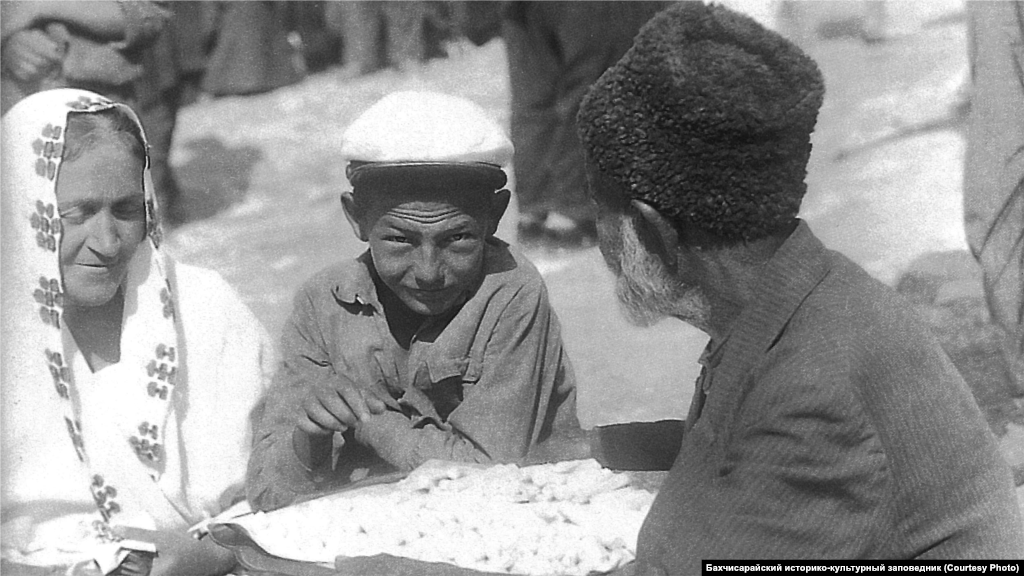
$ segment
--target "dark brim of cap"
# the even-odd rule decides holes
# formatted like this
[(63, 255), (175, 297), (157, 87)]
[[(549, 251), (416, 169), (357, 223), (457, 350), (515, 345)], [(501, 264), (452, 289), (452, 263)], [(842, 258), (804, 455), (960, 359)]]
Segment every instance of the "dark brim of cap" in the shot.
[(347, 176), (353, 187), (366, 188), (373, 188), (397, 186), (402, 188), (419, 187), (446, 187), (496, 190), (507, 184), (507, 176), (500, 166), (482, 162), (377, 162), (363, 163), (352, 161), (347, 168)]

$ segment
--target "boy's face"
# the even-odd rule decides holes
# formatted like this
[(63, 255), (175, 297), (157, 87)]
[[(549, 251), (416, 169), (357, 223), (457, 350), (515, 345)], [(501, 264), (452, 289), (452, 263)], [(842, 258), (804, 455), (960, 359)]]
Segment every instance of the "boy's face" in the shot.
[(482, 280), (485, 242), (491, 230), (490, 205), (485, 198), (457, 195), (432, 194), (415, 198), (410, 195), (375, 195), (359, 206), (355, 218), (358, 222), (357, 234), (368, 241), (375, 268), (381, 280), (411, 311), (424, 316), (442, 315), (462, 303)]

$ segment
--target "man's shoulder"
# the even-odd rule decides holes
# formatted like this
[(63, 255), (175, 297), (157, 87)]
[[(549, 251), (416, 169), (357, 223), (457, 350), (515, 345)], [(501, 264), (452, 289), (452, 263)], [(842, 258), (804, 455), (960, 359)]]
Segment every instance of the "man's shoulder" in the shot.
[(938, 387), (959, 386), (958, 377), (951, 370), (936, 338), (918, 317), (911, 302), (841, 255), (833, 253), (828, 256), (829, 270), (822, 280), (807, 294), (775, 339), (764, 361), (764, 366), (776, 375), (784, 374), (792, 387), (817, 389), (830, 382), (821, 390), (827, 396), (838, 390), (837, 385), (859, 399), (868, 388), (876, 392), (895, 389), (914, 390), (929, 385)]
[(917, 316), (911, 302), (891, 288), (868, 274), (865, 270), (842, 255), (833, 253), (829, 273), (809, 295), (795, 317), (796, 323), (811, 327), (825, 328), (843, 336), (842, 340), (846, 346), (856, 342), (863, 346), (873, 347), (888, 346), (899, 348), (904, 346), (933, 345), (927, 329)]

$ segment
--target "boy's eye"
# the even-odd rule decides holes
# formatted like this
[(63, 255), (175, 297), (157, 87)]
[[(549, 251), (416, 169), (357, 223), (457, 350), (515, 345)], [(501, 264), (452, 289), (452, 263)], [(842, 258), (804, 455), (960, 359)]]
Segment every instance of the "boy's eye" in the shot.
[(465, 232), (461, 232), (463, 233), (458, 233), (454, 234), (450, 237), (450, 241), (457, 242), (471, 239), (473, 237), (471, 233)]
[(385, 236), (384, 240), (389, 242), (400, 243), (408, 243), (409, 241), (407, 237), (400, 235), (388, 235), (390, 236)]

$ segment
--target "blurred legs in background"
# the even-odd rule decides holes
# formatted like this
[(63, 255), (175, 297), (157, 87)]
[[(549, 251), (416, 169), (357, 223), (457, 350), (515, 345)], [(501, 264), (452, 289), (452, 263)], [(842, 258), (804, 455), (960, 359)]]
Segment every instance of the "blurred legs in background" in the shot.
[(374, 2), (350, 1), (352, 2), (329, 2), (325, 7), (325, 17), (329, 27), (342, 37), (342, 56), (344, 64), (344, 75), (353, 77), (373, 72), (385, 67), (385, 56), (381, 42), (383, 31), (383, 11), (380, 3)]
[(514, 166), (520, 215), (519, 226), (520, 241), (526, 244), (539, 241), (572, 247), (587, 247), (596, 241), (595, 214), (587, 193), (582, 150), (576, 134), (575, 115), (586, 89), (632, 45), (633, 38), (643, 24), (668, 4), (664, 2), (514, 2), (506, 11), (502, 34), (506, 42), (510, 74), (512, 111), (511, 135), (515, 148)]

